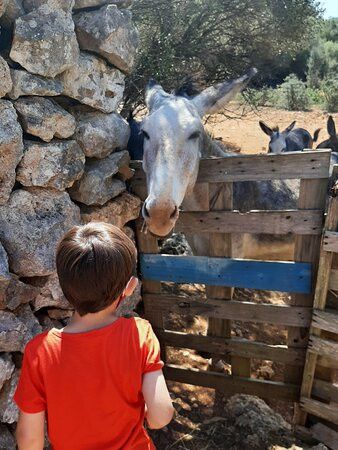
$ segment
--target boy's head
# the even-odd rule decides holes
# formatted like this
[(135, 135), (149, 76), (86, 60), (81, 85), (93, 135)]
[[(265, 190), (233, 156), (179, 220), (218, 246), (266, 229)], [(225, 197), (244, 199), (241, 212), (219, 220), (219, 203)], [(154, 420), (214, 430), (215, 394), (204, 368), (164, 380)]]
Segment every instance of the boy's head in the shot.
[(136, 267), (137, 253), (133, 242), (118, 228), (110, 224), (93, 222), (83, 226), (77, 226), (68, 231), (59, 244), (56, 255), (56, 266), (61, 287), (65, 296), (78, 313), (82, 316), (88, 313), (96, 313), (108, 307), (122, 295)]

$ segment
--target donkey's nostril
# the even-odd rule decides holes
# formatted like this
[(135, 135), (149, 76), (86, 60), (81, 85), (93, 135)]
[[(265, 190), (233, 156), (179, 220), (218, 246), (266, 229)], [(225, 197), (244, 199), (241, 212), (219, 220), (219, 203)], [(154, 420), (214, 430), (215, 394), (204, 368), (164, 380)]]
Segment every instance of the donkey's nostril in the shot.
[(175, 208), (173, 212), (170, 216), (170, 219), (174, 219), (177, 214), (178, 209), (176, 205)]
[(149, 218), (150, 216), (145, 203), (144, 202), (142, 210), (142, 214), (144, 218)]

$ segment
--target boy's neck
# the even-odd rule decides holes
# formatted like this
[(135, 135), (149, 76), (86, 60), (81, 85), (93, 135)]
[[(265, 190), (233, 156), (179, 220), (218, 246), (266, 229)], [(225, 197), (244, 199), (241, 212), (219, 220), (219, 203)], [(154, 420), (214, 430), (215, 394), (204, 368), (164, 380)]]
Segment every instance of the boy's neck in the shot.
[(71, 319), (68, 324), (64, 327), (62, 331), (68, 333), (78, 333), (90, 331), (97, 329), (102, 328), (115, 322), (119, 318), (115, 315), (116, 307), (116, 302), (103, 310), (96, 313), (89, 313), (81, 317), (78, 312), (75, 311)]

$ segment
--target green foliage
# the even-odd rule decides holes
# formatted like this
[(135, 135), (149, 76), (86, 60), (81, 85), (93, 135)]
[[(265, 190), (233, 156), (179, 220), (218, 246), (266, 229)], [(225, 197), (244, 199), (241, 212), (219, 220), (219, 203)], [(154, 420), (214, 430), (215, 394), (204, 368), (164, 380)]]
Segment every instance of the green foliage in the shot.
[(305, 83), (298, 79), (296, 75), (292, 74), (285, 78), (284, 82), (278, 87), (277, 92), (277, 106), (282, 109), (293, 111), (303, 111), (307, 109), (309, 105), (309, 99), (307, 95)]
[(337, 77), (327, 78), (322, 81), (320, 85), (325, 100), (324, 105), (325, 109), (329, 112), (338, 112), (338, 77), (336, 76)]
[(314, 104), (319, 105), (323, 104), (324, 100), (323, 92), (319, 89), (308, 87), (306, 89), (306, 94), (308, 98), (310, 104)]
[(200, 72), (208, 85), (241, 74), (250, 67), (256, 66), (260, 72), (255, 81), (258, 85), (266, 82), (278, 84), (289, 72), (290, 63), (299, 52), (310, 45), (308, 37), (314, 29), (314, 22), (320, 12), (317, 0), (212, 0), (138, 0), (133, 3), (132, 11), (134, 21), (140, 32), (140, 48), (137, 65), (133, 73), (127, 79), (125, 110), (133, 108), (142, 102), (144, 86), (150, 78), (154, 78), (168, 90), (173, 89), (182, 78), (189, 74)]
[(331, 19), (324, 22), (317, 41), (311, 50), (308, 62), (308, 75), (307, 80), (310, 87), (319, 88), (321, 81), (325, 78), (330, 78), (334, 76), (338, 73), (338, 19)]
[[(247, 89), (245, 96), (245, 100), (248, 100), (250, 104), (251, 104), (256, 107), (271, 106), (275, 105), (276, 99), (276, 89), (271, 88), (267, 87), (264, 87), (260, 89)], [(240, 98), (243, 99), (243, 97)]]

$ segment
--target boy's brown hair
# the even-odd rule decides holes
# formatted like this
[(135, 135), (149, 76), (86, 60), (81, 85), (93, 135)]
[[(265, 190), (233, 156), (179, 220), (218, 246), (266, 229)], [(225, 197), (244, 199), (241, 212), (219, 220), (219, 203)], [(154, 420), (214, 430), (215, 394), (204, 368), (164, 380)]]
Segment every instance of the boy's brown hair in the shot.
[(136, 267), (137, 252), (134, 243), (118, 228), (110, 224), (93, 222), (83, 226), (77, 226), (68, 231), (59, 244), (57, 249), (56, 258), (57, 271), (61, 287), (66, 298), (80, 315), (99, 312), (109, 306), (122, 295), (124, 290)]

